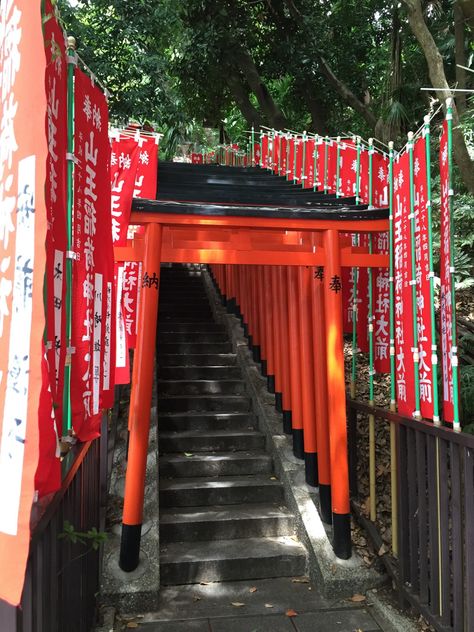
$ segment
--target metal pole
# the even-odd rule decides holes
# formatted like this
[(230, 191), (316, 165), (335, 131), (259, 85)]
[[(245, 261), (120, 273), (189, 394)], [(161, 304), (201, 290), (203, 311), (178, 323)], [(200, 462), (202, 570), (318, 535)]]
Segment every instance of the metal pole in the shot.
[[(374, 407), (374, 343), (373, 310), (373, 290), (372, 281), (373, 277), (372, 268), (368, 266), (368, 292), (369, 296), (368, 307), (368, 327), (369, 349), (369, 406)], [(369, 413), (369, 478), (370, 500), (370, 518), (374, 523), (376, 519), (376, 487), (375, 422), (375, 416)], [(373, 208), (373, 193), (372, 180), (373, 158), (373, 139), (369, 137), (369, 208)], [(369, 234), (369, 253), (372, 254), (373, 247), (372, 240), (372, 234)]]
[(453, 101), (451, 97), (446, 100), (446, 114), (448, 141), (448, 172), (449, 176), (448, 191), (448, 197), (450, 220), (450, 280), (451, 290), (452, 336), (451, 357), (453, 381), (453, 430), (460, 432), (461, 428), (459, 416), (459, 379), (458, 366), (457, 343), (457, 328), (456, 309), (455, 292), (454, 241), (454, 215), (451, 201), (453, 197), (454, 193), (452, 186), (452, 125), (453, 111), (452, 107)]
[(316, 192), (317, 190), (317, 167), (318, 151), (318, 147), (319, 137), (320, 136), (316, 135), (315, 140), (313, 157), (314, 161), (313, 166), (313, 191)]
[(77, 64), (76, 41), (74, 37), (68, 37), (67, 62), (68, 66), (67, 121), (67, 240), (66, 267), (66, 340), (67, 346), (66, 353), (63, 400), (63, 433), (66, 435), (72, 426), (71, 404), (70, 399), (71, 386), (70, 382), (71, 376), (71, 364), (72, 346), (71, 341), (72, 319), (72, 288), (73, 266), (73, 220), (74, 172), (74, 72)]
[(430, 129), (430, 118), (428, 114), (424, 119), (424, 131), (426, 154), (427, 201), (428, 240), (429, 256), (430, 299), (431, 331), (432, 345), (431, 349), (432, 369), (433, 401), (433, 421), (435, 425), (440, 425), (439, 408), (438, 373), (438, 360), (436, 336), (435, 301), (435, 277), (433, 261), (433, 242), (432, 219), (431, 180)]
[(340, 145), (341, 141), (341, 137), (339, 136), (338, 136), (336, 141), (337, 145), (337, 154), (336, 175), (336, 196), (337, 198), (341, 197), (342, 194), (339, 187), (340, 173), (340, 152), (341, 148)]

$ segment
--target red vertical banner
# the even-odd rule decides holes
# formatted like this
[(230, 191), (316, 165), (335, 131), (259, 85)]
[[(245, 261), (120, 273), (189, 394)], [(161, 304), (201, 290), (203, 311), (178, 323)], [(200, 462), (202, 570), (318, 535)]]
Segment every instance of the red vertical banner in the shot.
[(337, 144), (333, 140), (329, 139), (328, 143), (327, 168), (326, 185), (328, 193), (336, 194), (337, 156)]
[(360, 153), (359, 168), (359, 198), (358, 202), (362, 204), (369, 204), (369, 159), (368, 152), (365, 148), (361, 147)]
[(417, 309), (417, 325), (419, 356), (420, 404), (422, 417), (433, 418), (433, 410), (432, 329), (430, 291), (429, 239), (428, 226), (427, 187), (427, 171), (425, 138), (419, 138), (415, 143), (413, 153), (414, 183), (415, 241), (416, 281)]
[(268, 165), (269, 139), (267, 134), (262, 134), (261, 139), (261, 165), (264, 169), (268, 167)]
[(452, 348), (456, 343), (452, 337), (452, 306), (454, 291), (452, 286), (450, 269), (451, 265), (451, 201), (448, 147), (448, 136), (447, 121), (443, 122), (443, 130), (440, 141), (439, 162), (440, 166), (441, 208), (440, 261), (441, 300), (440, 305), (441, 333), (441, 348), (443, 383), (443, 417), (444, 421), (452, 423), (454, 419), (454, 395), (452, 357)]
[(128, 348), (135, 348), (136, 344), (138, 320), (138, 308), (140, 297), (139, 279), (141, 278), (141, 263), (137, 262), (128, 262), (124, 264), (123, 275), (122, 300), (124, 323), (127, 338)]
[(301, 175), (302, 177), (302, 171), (303, 149), (304, 144), (301, 136), (294, 140), (296, 144), (296, 167), (295, 176), (297, 184), (301, 184), (302, 182)]
[(306, 150), (305, 173), (306, 178), (305, 181), (305, 188), (313, 188), (314, 184), (314, 160), (315, 142), (315, 138), (308, 138), (306, 144)]
[(281, 144), (280, 153), (281, 157), (280, 162), (280, 170), (279, 175), (285, 177), (286, 177), (287, 163), (287, 152), (288, 140), (286, 136), (281, 136)]
[(279, 134), (275, 134), (273, 141), (273, 158), (272, 169), (275, 174), (278, 174), (279, 159), (280, 155), (281, 147), (281, 137)]
[[(342, 267), (342, 292), (343, 314), (343, 333), (352, 333), (353, 329), (353, 315), (354, 287), (354, 268)], [(356, 236), (349, 233), (342, 233), (340, 236), (340, 242), (341, 248), (353, 245), (353, 240)]]
[(111, 217), (110, 150), (108, 139), (108, 110), (105, 96), (81, 70), (75, 69), (75, 153), (76, 163), (74, 173), (75, 198), (74, 203), (74, 247), (75, 257), (73, 270), (72, 337), (73, 354), (71, 372), (71, 402), (73, 427), (80, 440), (88, 440), (98, 436), (100, 425), (100, 415), (105, 392), (107, 401), (110, 392), (113, 388), (112, 339), (113, 327), (110, 328), (110, 337), (106, 337), (106, 325), (112, 314), (110, 301), (113, 297), (113, 258)]
[(415, 388), (414, 384), (413, 343), (412, 300), (410, 280), (411, 274), (410, 223), (409, 217), (410, 211), (410, 188), (409, 155), (405, 151), (394, 163), (393, 173), (394, 183), (394, 221), (393, 225), (394, 245), (395, 338), (397, 396), (398, 411), (402, 414), (411, 417), (415, 409)]
[(323, 191), (324, 187), (325, 165), (325, 142), (323, 138), (318, 138), (316, 144), (316, 149), (317, 153), (316, 164), (317, 169), (316, 178), (316, 185), (318, 191)]
[[(379, 373), (390, 373), (390, 297), (389, 274), (388, 268), (375, 268), (372, 273), (373, 279), (373, 298), (374, 334), (374, 369)], [(389, 236), (387, 232), (373, 234), (373, 252), (377, 254), (389, 254)]]
[(43, 22), (46, 62), (45, 84), (47, 100), (46, 128), (48, 143), (47, 177), (48, 181), (45, 191), (48, 219), (48, 227), (46, 247), (47, 257), (46, 287), (47, 323), (47, 354), (52, 395), (59, 424), (62, 425), (62, 398), (66, 349), (66, 326), (65, 293), (66, 285), (65, 264), (67, 244), (66, 215), (67, 200), (66, 165), (67, 141), (67, 70), (65, 36), (57, 21), (51, 1), (45, 2)]
[(261, 164), (261, 148), (260, 143), (254, 143), (254, 161), (256, 166)]
[(356, 174), (357, 164), (357, 153), (356, 148), (352, 142), (348, 141), (344, 141), (341, 143), (340, 156), (340, 190), (344, 198), (345, 197), (351, 197), (355, 195)]
[[(0, 82), (0, 390), (0, 598), (13, 605), (19, 605), (30, 544), (30, 515), (34, 496), (39, 447), (38, 417), (44, 374), (43, 332), (45, 327), (44, 282), (46, 269), (45, 252), (47, 221), (45, 190), (50, 184), (46, 179), (48, 148), (45, 124), (47, 105), (45, 86), (45, 56), (40, 5), (26, 0), (7, 0), (0, 3)], [(46, 415), (52, 415), (48, 404)]]
[[(369, 352), (368, 323), (369, 287), (368, 280), (368, 268), (358, 268), (357, 277), (357, 322), (356, 326), (357, 338), (357, 343), (361, 352), (365, 353)], [(367, 252), (369, 243), (368, 234), (364, 233), (358, 235), (358, 246), (362, 248)]]
[(130, 138), (114, 138), (111, 143), (110, 169), (111, 187), (112, 236), (114, 245), (119, 246), (127, 245), (127, 233), (130, 217), (139, 157), (139, 145), (137, 140)]
[(148, 199), (156, 199), (157, 190), (158, 168), (159, 136), (154, 137), (141, 136), (138, 142), (138, 156), (135, 174), (135, 180), (133, 193), (133, 197)]
[(380, 153), (374, 151), (372, 158), (372, 184), (373, 206), (379, 208), (387, 208), (389, 203), (388, 194), (388, 189), (389, 185), (388, 180), (388, 170), (389, 166), (387, 157)]
[(294, 162), (295, 164), (294, 155), (295, 141), (294, 137), (290, 137), (289, 141), (288, 167), (287, 165), (288, 180), (294, 180), (295, 167)]

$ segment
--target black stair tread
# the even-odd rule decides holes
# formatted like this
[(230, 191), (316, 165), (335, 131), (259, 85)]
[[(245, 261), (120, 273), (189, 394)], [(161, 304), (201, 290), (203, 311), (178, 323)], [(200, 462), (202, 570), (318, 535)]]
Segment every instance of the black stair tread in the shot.
[(250, 519), (259, 520), (267, 518), (290, 518), (294, 516), (287, 507), (274, 503), (261, 503), (257, 504), (226, 505), (218, 506), (163, 508), (160, 513), (160, 523), (171, 523), (206, 522), (218, 520), (221, 521), (232, 521), (242, 519)]
[(236, 461), (263, 459), (271, 462), (271, 457), (267, 452), (257, 450), (247, 451), (243, 450), (238, 452), (234, 451), (228, 452), (223, 451), (201, 452), (187, 456), (181, 453), (163, 454), (160, 459), (160, 464), (184, 462), (211, 462)]
[(187, 438), (191, 439), (196, 437), (200, 437), (212, 439), (214, 437), (218, 438), (225, 437), (259, 436), (265, 436), (264, 434), (252, 428), (247, 430), (215, 430), (203, 431), (199, 430), (195, 431), (192, 430), (188, 431), (164, 431), (160, 432), (160, 437), (165, 438), (179, 438), (183, 439)]
[(190, 562), (202, 562), (216, 560), (229, 560), (248, 559), (257, 560), (264, 557), (280, 557), (280, 556), (301, 558), (307, 556), (303, 545), (291, 536), (279, 536), (277, 537), (245, 538), (240, 539), (184, 542), (167, 543), (161, 550), (160, 560), (162, 564), (178, 563), (182, 561)]
[(171, 367), (173, 368), (160, 367), (158, 374), (159, 381), (178, 380), (190, 381), (191, 380), (208, 380), (212, 381), (219, 380), (242, 380), (242, 373), (240, 367), (236, 366), (205, 366), (201, 367)]
[(271, 479), (275, 477), (250, 475), (248, 476), (194, 477), (189, 478), (185, 477), (177, 479), (162, 479), (160, 482), (160, 490), (167, 490), (194, 489), (198, 488), (205, 489), (230, 488), (264, 486), (271, 488), (276, 487), (281, 487), (281, 481)]
[[(158, 385), (166, 386), (168, 384), (175, 384), (185, 386), (192, 384), (202, 385), (213, 384), (244, 385), (245, 381), (242, 379), (235, 378), (237, 379), (229, 378), (231, 379), (212, 378), (208, 379), (204, 378), (191, 379), (159, 378), (157, 379)], [(161, 396), (161, 393), (158, 395)]]
[(159, 401), (170, 400), (179, 400), (183, 399), (190, 400), (220, 400), (228, 402), (232, 400), (249, 400), (251, 399), (248, 395), (244, 394), (188, 394), (184, 393), (180, 394), (168, 394), (161, 392), (159, 395)]
[(196, 411), (176, 412), (170, 411), (160, 413), (160, 421), (164, 418), (171, 418), (175, 419), (180, 418), (210, 418), (218, 420), (228, 419), (232, 418), (237, 419), (245, 418), (249, 420), (249, 426), (256, 418), (252, 412), (240, 412), (242, 411), (234, 412), (209, 411), (195, 412)]
[[(158, 362), (159, 366), (169, 367), (174, 366), (232, 366), (236, 364), (236, 353), (213, 353), (189, 354), (169, 353), (167, 354), (158, 354)], [(215, 363), (219, 361), (219, 365)]]

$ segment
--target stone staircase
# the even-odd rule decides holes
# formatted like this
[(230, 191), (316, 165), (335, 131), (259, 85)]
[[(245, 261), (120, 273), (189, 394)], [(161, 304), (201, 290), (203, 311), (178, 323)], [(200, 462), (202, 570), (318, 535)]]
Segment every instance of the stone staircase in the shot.
[(158, 413), (160, 460), (160, 503), (161, 583), (167, 585), (304, 575), (306, 567), (306, 551), (294, 536), (294, 520), (285, 503), (282, 485), (273, 474), (272, 457), (265, 451), (265, 436), (258, 431), (256, 418), (230, 341), (223, 326), (215, 323), (198, 266), (162, 267), (159, 312), (158, 341)]

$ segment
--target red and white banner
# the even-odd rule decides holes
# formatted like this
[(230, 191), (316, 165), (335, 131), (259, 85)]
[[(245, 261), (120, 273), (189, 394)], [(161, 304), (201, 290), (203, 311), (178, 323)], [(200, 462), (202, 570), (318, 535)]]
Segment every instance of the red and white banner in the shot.
[(413, 349), (412, 296), (412, 291), (410, 283), (411, 275), (410, 220), (410, 174), (409, 153), (405, 152), (395, 160), (393, 169), (394, 209), (393, 234), (394, 238), (394, 285), (395, 303), (394, 307), (395, 319), (395, 357), (398, 412), (411, 418), (415, 410), (415, 395)]
[(296, 169), (295, 173), (296, 183), (301, 185), (302, 181), (301, 177), (302, 175), (303, 149), (304, 142), (301, 136), (294, 140), (296, 144), (296, 165), (295, 169)]
[(372, 203), (375, 208), (387, 208), (389, 204), (389, 188), (388, 175), (389, 165), (388, 158), (382, 154), (374, 151), (372, 157)]
[[(373, 284), (373, 305), (374, 339), (374, 368), (377, 373), (386, 373), (390, 372), (390, 299), (389, 268), (375, 268), (372, 270)], [(376, 254), (389, 254), (389, 236), (387, 232), (377, 233), (373, 235), (373, 252)]]
[(45, 126), (47, 107), (45, 88), (45, 57), (40, 4), (24, 0), (4, 0), (0, 6), (0, 162), (0, 508), (0, 598), (15, 606), (20, 603), (30, 543), (30, 517), (35, 488), (34, 480), (38, 462), (39, 433), (38, 414), (42, 388), (43, 336), (45, 326), (44, 283), (46, 269), (45, 252), (47, 217), (45, 196), (48, 150)]
[(360, 153), (359, 168), (359, 203), (364, 204), (369, 204), (369, 160), (368, 151), (361, 147)]
[(261, 139), (261, 166), (264, 168), (268, 168), (269, 158), (269, 139), (267, 134), (262, 134)]
[(112, 139), (111, 146), (110, 169), (111, 193), (112, 234), (113, 244), (117, 246), (125, 246), (127, 242), (127, 234), (131, 211), (132, 199), (134, 195), (135, 183), (139, 158), (139, 145), (136, 139), (128, 138)]
[(126, 330), (128, 348), (135, 348), (137, 336), (138, 318), (138, 308), (140, 301), (140, 284), (142, 263), (138, 262), (125, 262), (123, 272), (122, 295), (122, 304), (125, 332)]
[(442, 135), (440, 141), (439, 161), (440, 167), (441, 202), (440, 268), (441, 292), (440, 310), (441, 328), (441, 347), (443, 382), (443, 417), (444, 421), (452, 423), (454, 419), (454, 395), (452, 357), (452, 348), (456, 343), (452, 337), (452, 308), (454, 292), (451, 281), (451, 199), (449, 166), (447, 121), (444, 121)]
[(425, 138), (419, 138), (414, 145), (413, 156), (414, 181), (415, 241), (416, 280), (417, 304), (417, 326), (419, 357), (420, 404), (422, 417), (433, 418), (432, 341), (432, 322), (431, 317), (429, 247), (427, 194), (427, 171)]
[(261, 155), (261, 150), (260, 143), (254, 143), (254, 162), (256, 166), (259, 165), (260, 165)]
[(66, 260), (67, 238), (66, 216), (67, 200), (67, 166), (66, 162), (67, 144), (67, 70), (65, 36), (55, 16), (51, 0), (45, 2), (43, 22), (46, 60), (45, 84), (47, 100), (46, 128), (48, 143), (47, 177), (48, 181), (45, 191), (48, 219), (48, 227), (46, 247), (47, 255), (46, 289), (47, 319), (47, 352), (51, 389), (56, 411), (56, 417), (61, 425), (63, 403), (62, 399), (66, 350), (66, 308), (65, 304), (66, 284)]
[(285, 177), (286, 177), (287, 161), (287, 153), (288, 141), (287, 136), (282, 136), (280, 143), (280, 156), (281, 154), (280, 163), (280, 170), (279, 175)]
[[(358, 268), (357, 279), (357, 322), (356, 326), (357, 338), (357, 343), (361, 352), (366, 353), (369, 351), (368, 323), (369, 309), (368, 311), (369, 301), (368, 267)], [(358, 235), (358, 246), (364, 249), (365, 252), (368, 252), (369, 240), (368, 234), (362, 233)]]
[[(195, 152), (191, 153), (191, 160), (192, 164), (203, 164), (203, 155), (200, 153), (193, 153)], [(226, 150), (226, 165), (227, 163), (227, 154), (228, 150)]]
[(156, 200), (158, 171), (158, 153), (159, 149), (158, 140), (158, 136), (155, 137), (141, 136), (138, 142), (138, 158), (135, 177), (135, 183), (132, 197)]
[(306, 176), (305, 183), (305, 188), (313, 188), (314, 184), (314, 160), (315, 142), (315, 138), (309, 138), (306, 143), (306, 152), (305, 175)]
[[(99, 435), (101, 409), (107, 406), (114, 386), (113, 371), (113, 329), (112, 325), (113, 285), (113, 252), (110, 202), (111, 198), (110, 173), (110, 149), (108, 137), (108, 110), (105, 96), (81, 70), (75, 70), (75, 154), (76, 162), (74, 174), (75, 197), (74, 212), (74, 245), (75, 257), (73, 271), (72, 345), (74, 349), (71, 371), (71, 402), (73, 426), (79, 440), (89, 440)], [(110, 322), (110, 333), (106, 335)]]
[(295, 138), (291, 137), (288, 142), (289, 146), (288, 159), (288, 163), (287, 170), (288, 178), (290, 181), (294, 179), (294, 175), (295, 153)]
[(357, 149), (351, 141), (344, 141), (341, 143), (340, 156), (340, 180), (339, 189), (343, 197), (351, 197), (355, 195), (356, 174), (357, 164)]

